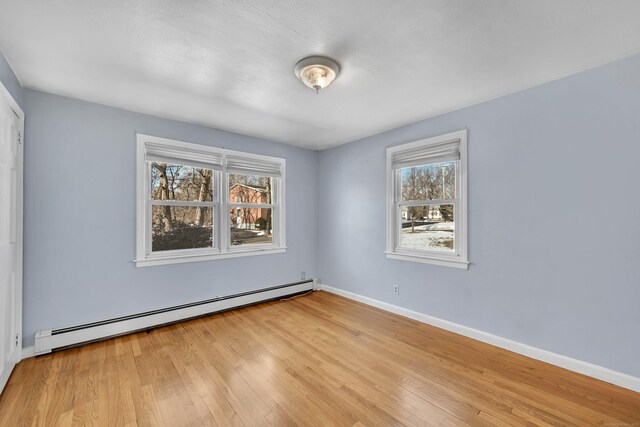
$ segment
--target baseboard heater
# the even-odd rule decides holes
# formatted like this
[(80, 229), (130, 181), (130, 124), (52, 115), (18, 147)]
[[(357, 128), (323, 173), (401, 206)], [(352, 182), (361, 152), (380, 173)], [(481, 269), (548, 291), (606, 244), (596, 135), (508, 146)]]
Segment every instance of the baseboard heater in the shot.
[(317, 279), (312, 279), (246, 292), (204, 300), (156, 310), (68, 327), (40, 331), (36, 332), (34, 354), (40, 355), (49, 353), (53, 351), (127, 334), (146, 330), (173, 323), (224, 311), (303, 293), (317, 288)]

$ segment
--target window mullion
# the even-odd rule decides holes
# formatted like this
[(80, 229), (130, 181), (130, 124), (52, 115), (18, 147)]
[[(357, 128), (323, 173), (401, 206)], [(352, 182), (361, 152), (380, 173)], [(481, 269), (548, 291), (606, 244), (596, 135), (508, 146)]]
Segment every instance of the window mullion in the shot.
[(220, 234), (219, 232), (220, 240), (220, 251), (223, 253), (229, 252), (230, 246), (230, 209), (228, 201), (229, 197), (229, 175), (226, 170), (226, 157), (224, 155), (219, 189), (220, 205)]
[(402, 197), (402, 190), (401, 173), (400, 169), (396, 169), (393, 178), (394, 178), (395, 192), (395, 198), (394, 202), (396, 206), (395, 212), (396, 218), (396, 231), (394, 234), (394, 250), (400, 247), (400, 243), (402, 228), (402, 221), (401, 208), (399, 203)]
[(152, 167), (150, 162), (145, 162), (144, 188), (146, 197), (145, 198), (144, 214), (145, 216), (144, 226), (145, 230), (144, 234), (145, 244), (145, 255), (149, 255), (152, 250), (152, 222), (151, 195), (151, 175)]
[(276, 178), (273, 180), (272, 195), (271, 193), (272, 203), (275, 202), (275, 205), (272, 209), (271, 229), (272, 235), (272, 240), (273, 244), (277, 246), (281, 246), (280, 221), (280, 210), (277, 206), (281, 206), (280, 194), (279, 190), (281, 183), (281, 178)]
[(462, 163), (466, 161), (466, 155), (458, 161), (455, 175), (456, 183), (455, 187), (456, 195), (456, 201), (459, 201), (454, 206), (454, 220), (456, 225), (454, 231), (454, 252), (458, 258), (461, 258), (463, 253), (467, 251), (465, 242), (461, 233), (467, 233), (466, 228), (466, 224), (463, 224), (463, 219), (466, 218), (466, 214), (462, 211), (467, 208), (463, 205), (466, 196), (462, 193), (467, 190), (463, 188), (463, 183), (462, 174), (467, 173), (462, 170), (467, 166)]

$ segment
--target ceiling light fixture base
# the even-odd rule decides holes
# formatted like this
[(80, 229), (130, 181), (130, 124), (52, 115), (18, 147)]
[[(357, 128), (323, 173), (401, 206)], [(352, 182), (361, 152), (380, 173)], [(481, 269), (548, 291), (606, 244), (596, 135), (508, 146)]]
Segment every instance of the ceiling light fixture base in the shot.
[(300, 60), (296, 65), (294, 70), (297, 77), (307, 86), (313, 89), (318, 93), (322, 89), (323, 89), (333, 82), (340, 72), (340, 67), (335, 61), (329, 58), (320, 56), (312, 56)]

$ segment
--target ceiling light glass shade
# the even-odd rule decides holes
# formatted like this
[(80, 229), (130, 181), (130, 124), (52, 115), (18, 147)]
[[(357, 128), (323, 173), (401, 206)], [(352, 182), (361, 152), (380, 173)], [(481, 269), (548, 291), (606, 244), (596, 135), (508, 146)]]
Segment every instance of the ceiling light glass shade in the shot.
[(328, 58), (322, 57), (308, 57), (298, 62), (295, 67), (295, 74), (305, 85), (316, 90), (316, 94), (322, 89), (328, 86), (339, 74), (340, 68), (336, 62)]

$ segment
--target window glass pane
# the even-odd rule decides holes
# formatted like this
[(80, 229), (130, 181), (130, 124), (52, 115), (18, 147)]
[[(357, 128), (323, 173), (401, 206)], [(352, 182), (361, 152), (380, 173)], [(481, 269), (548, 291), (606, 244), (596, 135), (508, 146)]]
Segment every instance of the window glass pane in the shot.
[(151, 176), (151, 196), (152, 200), (206, 201), (213, 201), (213, 171), (208, 169), (153, 162)]
[(405, 168), (400, 169), (401, 183), (401, 200), (405, 201), (416, 200), (455, 199), (456, 197), (455, 191), (456, 167), (457, 161), (444, 162)]
[(269, 244), (273, 242), (272, 230), (273, 216), (273, 209), (265, 208), (233, 207), (230, 211), (230, 227), (231, 245), (235, 246), (247, 244)]
[(204, 206), (160, 206), (154, 205), (152, 209), (152, 251), (160, 251), (199, 248), (213, 248), (212, 226), (213, 222), (213, 208)]
[(433, 251), (448, 252), (454, 252), (454, 205), (448, 204), (441, 205), (413, 206), (401, 208), (401, 219), (402, 229), (400, 237), (400, 246), (403, 248)]
[(235, 174), (228, 174), (229, 180), (229, 202), (234, 203), (245, 203), (268, 204), (273, 203), (272, 191), (273, 187), (273, 177), (268, 177), (247, 175)]

